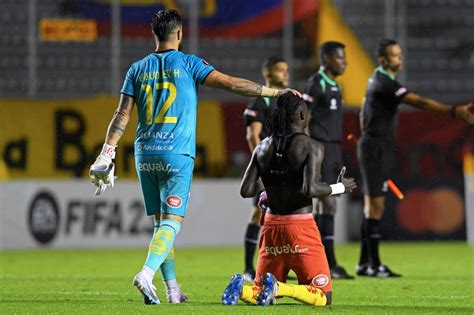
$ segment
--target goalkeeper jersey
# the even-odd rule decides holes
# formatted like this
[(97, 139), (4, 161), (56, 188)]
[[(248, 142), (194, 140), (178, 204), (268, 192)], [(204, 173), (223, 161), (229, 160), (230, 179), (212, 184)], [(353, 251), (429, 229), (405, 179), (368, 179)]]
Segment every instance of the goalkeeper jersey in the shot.
[(121, 92), (134, 98), (138, 112), (138, 120), (135, 144), (135, 155), (176, 154), (190, 155), (195, 158), (196, 136), (196, 124), (198, 85), (203, 83), (207, 76), (215, 69), (201, 58), (174, 50), (168, 50), (153, 53), (134, 63), (127, 72)]

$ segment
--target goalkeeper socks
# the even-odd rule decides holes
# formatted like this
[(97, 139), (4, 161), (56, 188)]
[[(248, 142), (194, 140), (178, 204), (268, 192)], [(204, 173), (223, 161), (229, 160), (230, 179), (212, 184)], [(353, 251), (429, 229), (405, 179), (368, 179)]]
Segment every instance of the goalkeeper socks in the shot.
[(334, 249), (334, 216), (326, 214), (321, 214), (317, 216), (316, 224), (317, 223), (321, 236), (328, 262), (330, 268), (331, 268), (337, 265)]
[(240, 300), (250, 304), (257, 304), (257, 303), (256, 299), (260, 291), (261, 287), (258, 286), (254, 284), (251, 285), (249, 284), (242, 286), (242, 291), (240, 296)]
[[(176, 279), (175, 271), (174, 254), (174, 248), (171, 248), (171, 249), (168, 255), (165, 259), (160, 267), (160, 271), (162, 276), (163, 281), (165, 281), (169, 280)], [(160, 220), (155, 219), (154, 222), (154, 234), (156, 234), (160, 226)], [(149, 268), (147, 269), (151, 270), (153, 269)], [(154, 276), (154, 271), (153, 274)]]
[(322, 306), (326, 305), (327, 301), (325, 293), (320, 289), (312, 286), (304, 285), (297, 285), (289, 284), (278, 282), (278, 288), (277, 297), (290, 297), (296, 300), (306, 304), (314, 305), (318, 306)]
[(162, 276), (163, 281), (171, 280), (176, 279), (175, 268), (175, 261), (174, 248), (173, 246), (163, 262), (160, 267), (160, 271)]
[(368, 244), (367, 235), (367, 220), (365, 217), (362, 219), (361, 226), (361, 231), (360, 229), (361, 235), (360, 244), (361, 248), (359, 262), (359, 266), (362, 266), (368, 264), (369, 260)]
[(160, 221), (160, 226), (154, 234), (149, 246), (148, 255), (144, 265), (150, 268), (156, 272), (165, 260), (170, 252), (172, 248), (175, 237), (179, 232), (180, 228), (180, 223), (174, 220), (167, 219)]
[(370, 266), (377, 269), (380, 264), (379, 251), (379, 242), (381, 237), (380, 232), (380, 220), (374, 219), (367, 219), (367, 243), (369, 252), (370, 262)]
[(246, 230), (244, 242), (245, 246), (244, 248), (245, 254), (245, 271), (254, 271), (253, 263), (256, 247), (258, 243), (259, 239), (260, 226), (258, 225), (253, 224), (249, 223)]

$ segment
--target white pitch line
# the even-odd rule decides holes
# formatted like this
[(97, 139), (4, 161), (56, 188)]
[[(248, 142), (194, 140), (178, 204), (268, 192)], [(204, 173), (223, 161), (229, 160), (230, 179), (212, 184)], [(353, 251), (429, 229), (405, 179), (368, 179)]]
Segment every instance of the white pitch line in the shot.
[[(53, 294), (66, 295), (108, 295), (127, 296), (132, 294), (125, 293), (109, 292), (75, 292), (62, 291), (58, 292), (54, 292)], [(48, 294), (51, 294), (49, 291)]]

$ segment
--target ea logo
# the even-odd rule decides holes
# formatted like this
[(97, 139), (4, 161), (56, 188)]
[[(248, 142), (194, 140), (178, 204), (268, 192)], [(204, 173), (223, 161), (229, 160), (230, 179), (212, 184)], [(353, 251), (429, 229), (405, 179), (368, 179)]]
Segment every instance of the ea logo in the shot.
[(313, 278), (312, 281), (312, 285), (316, 287), (321, 288), (325, 286), (329, 283), (329, 278), (325, 275), (323, 274), (319, 274)]
[(59, 228), (60, 217), (57, 202), (49, 192), (39, 192), (34, 198), (29, 208), (28, 225), (30, 232), (36, 241), (42, 244), (48, 244), (55, 236)]
[(166, 202), (168, 206), (173, 208), (177, 208), (181, 207), (182, 203), (182, 201), (180, 197), (175, 195), (172, 195), (167, 197)]

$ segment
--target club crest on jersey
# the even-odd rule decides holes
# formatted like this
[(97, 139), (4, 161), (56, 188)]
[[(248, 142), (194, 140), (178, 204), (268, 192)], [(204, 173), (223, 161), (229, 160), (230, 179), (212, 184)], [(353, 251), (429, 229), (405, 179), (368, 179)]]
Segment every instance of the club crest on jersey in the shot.
[(166, 203), (169, 207), (174, 208), (180, 208), (182, 204), (182, 201), (180, 197), (175, 195), (171, 195), (166, 198)]
[(329, 277), (323, 274), (319, 274), (313, 278), (312, 281), (312, 285), (316, 287), (321, 288), (325, 286), (329, 283)]

